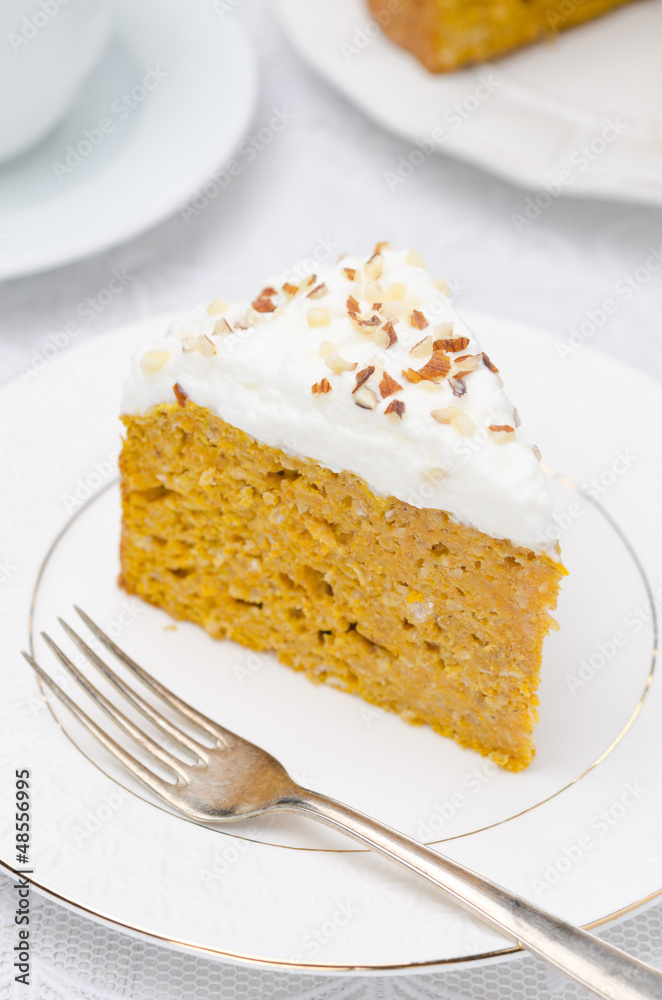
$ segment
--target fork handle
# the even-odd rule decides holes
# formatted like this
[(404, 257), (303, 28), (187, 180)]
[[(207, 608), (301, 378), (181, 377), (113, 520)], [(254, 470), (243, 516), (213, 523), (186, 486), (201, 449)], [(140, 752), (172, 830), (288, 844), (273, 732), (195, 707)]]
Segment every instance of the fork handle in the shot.
[(662, 1000), (662, 973), (623, 952), (580, 928), (568, 923), (431, 849), (366, 815), (335, 800), (302, 788), (301, 794), (279, 804), (281, 808), (307, 816), (341, 831), (425, 880), (582, 986), (605, 1000)]

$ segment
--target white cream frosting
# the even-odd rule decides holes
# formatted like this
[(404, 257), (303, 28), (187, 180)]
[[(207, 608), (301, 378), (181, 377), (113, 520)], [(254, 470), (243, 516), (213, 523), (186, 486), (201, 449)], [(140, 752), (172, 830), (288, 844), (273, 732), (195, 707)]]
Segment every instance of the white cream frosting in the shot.
[[(123, 413), (145, 413), (156, 404), (175, 401), (174, 384), (189, 398), (265, 444), (317, 462), (333, 471), (347, 470), (362, 478), (376, 494), (394, 497), (419, 508), (439, 509), (487, 534), (557, 557), (554, 543), (546, 541), (552, 510), (551, 494), (533, 448), (524, 441), (517, 427), (518, 419), (476, 337), (455, 312), (444, 285), (430, 277), (416, 253), (385, 248), (373, 258), (347, 256), (332, 266), (320, 266), (315, 278), (296, 269), (272, 279), (253, 305), (214, 302), (173, 323), (148, 349), (137, 353), (123, 396)], [(385, 372), (402, 387), (383, 398)], [(357, 375), (369, 367), (376, 369), (356, 392)], [(394, 402), (405, 404), (402, 414), (384, 412)], [(426, 368), (438, 340), (456, 342), (437, 346), (432, 365)], [(459, 337), (469, 342), (455, 350)], [(338, 372), (344, 360), (352, 369)], [(441, 368), (436, 380), (425, 378)], [(453, 375), (471, 369), (457, 381)], [(451, 371), (443, 375), (447, 357)]]

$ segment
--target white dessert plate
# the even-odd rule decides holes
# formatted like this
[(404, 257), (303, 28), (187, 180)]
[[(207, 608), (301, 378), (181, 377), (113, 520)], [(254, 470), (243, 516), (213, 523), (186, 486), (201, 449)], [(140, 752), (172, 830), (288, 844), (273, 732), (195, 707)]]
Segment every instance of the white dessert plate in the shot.
[[(119, 517), (116, 467), (120, 386), (135, 346), (167, 321), (163, 315), (125, 327), (63, 354), (25, 384), (13, 383), (0, 393), (0, 422), (12, 432), (3, 437), (0, 555), (2, 569), (0, 731), (0, 864), (18, 870), (11, 801), (15, 770), (31, 770), (32, 824), (29, 876), (36, 890), (123, 930), (221, 959), (312, 972), (420, 971), (460, 963), (492, 960), (514, 951), (509, 942), (381, 860), (322, 827), (287, 818), (209, 829), (167, 812), (134, 787), (42, 692), (18, 652), (31, 643), (38, 658), (60, 675), (39, 634), (42, 628), (61, 636), (56, 615), (73, 619), (72, 603), (83, 605), (131, 654), (177, 692), (229, 727), (275, 753), (298, 779), (374, 814), (578, 924), (596, 925), (652, 900), (662, 889), (659, 818), (662, 801), (662, 695), (653, 671), (656, 643), (656, 603), (662, 595), (662, 531), (659, 520), (660, 445), (655, 426), (662, 386), (588, 347), (563, 360), (551, 334), (484, 315), (468, 316), (499, 368), (527, 428), (550, 464), (570, 479), (555, 478), (556, 522), (568, 570), (557, 615), (562, 629), (546, 639), (536, 760), (520, 774), (506, 773), (475, 753), (332, 688), (316, 687), (269, 657), (209, 637), (124, 594), (117, 586)], [(630, 388), (627, 414), (612, 406), (626, 378)]]
[[(302, 55), (323, 75), (380, 124), (413, 143), (412, 148), (384, 166), (385, 189), (395, 190), (436, 148), (474, 164), (529, 189), (559, 195), (587, 196), (652, 204), (662, 204), (662, 63), (659, 58), (659, 40), (662, 29), (662, 0), (642, 0), (565, 33), (552, 42), (535, 45), (488, 64), (448, 74), (433, 75), (376, 29), (364, 0), (277, 0), (283, 26)], [(548, 193), (540, 194), (547, 208)]]
[(256, 59), (244, 35), (232, 19), (222, 19), (206, 0), (192, 0), (184, 5), (175, 0), (120, 0), (115, 38), (67, 118), (45, 140), (22, 157), (0, 167), (0, 278), (15, 277), (59, 266), (117, 244), (156, 224), (188, 201), (213, 178), (237, 148), (251, 121), (257, 88)]

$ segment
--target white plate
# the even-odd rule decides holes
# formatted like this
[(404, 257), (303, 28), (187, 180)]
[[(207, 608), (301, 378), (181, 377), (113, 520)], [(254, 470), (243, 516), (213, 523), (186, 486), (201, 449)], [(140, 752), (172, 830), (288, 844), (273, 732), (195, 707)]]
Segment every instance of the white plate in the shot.
[[(578, 923), (593, 924), (650, 899), (660, 891), (659, 817), (662, 696), (651, 675), (656, 622), (649, 589), (662, 583), (662, 532), (659, 524), (660, 448), (652, 418), (660, 403), (660, 385), (587, 348), (563, 364), (549, 334), (489, 317), (470, 316), (500, 368), (528, 428), (549, 461), (582, 485), (595, 478), (604, 511), (560, 482), (553, 483), (568, 576), (559, 607), (561, 630), (546, 641), (537, 758), (523, 774), (504, 773), (476, 754), (331, 688), (316, 687), (267, 656), (256, 656), (231, 643), (216, 643), (191, 625), (170, 626), (166, 615), (125, 596), (116, 586), (118, 514), (115, 462), (118, 440), (118, 389), (137, 341), (165, 322), (162, 316), (120, 329), (63, 355), (26, 386), (10, 385), (0, 395), (0, 422), (11, 429), (0, 458), (6, 472), (1, 515), (3, 669), (0, 682), (0, 790), (6, 803), (16, 769), (32, 769), (33, 822), (31, 866), (35, 888), (122, 929), (226, 959), (313, 971), (413, 970), (494, 957), (510, 950), (507, 941), (369, 853), (355, 850), (340, 836), (292, 818), (212, 830), (185, 821), (143, 799), (62, 714), (60, 729), (17, 650), (32, 641), (39, 660), (54, 664), (37, 633), (42, 627), (59, 634), (55, 617), (79, 602), (140, 661), (191, 702), (277, 755), (298, 779), (367, 810), (422, 839), (439, 842), (449, 855)], [(12, 812), (0, 809), (0, 861), (16, 869)], [(626, 377), (632, 389), (626, 422), (612, 404)]]
[[(375, 31), (364, 0), (276, 0), (284, 27), (303, 56), (353, 101), (385, 127), (415, 143), (425, 139), (423, 158), (417, 150), (408, 166), (409, 151), (383, 168), (393, 190), (398, 188), (398, 167), (406, 178), (434, 146), (527, 188), (538, 190), (555, 181), (554, 192), (656, 204), (662, 203), (662, 62), (659, 57), (659, 40), (662, 29), (662, 0), (642, 0), (561, 35), (552, 43), (532, 46), (489, 64), (442, 75), (430, 74), (409, 54)], [(618, 126), (607, 131), (604, 142), (601, 135), (610, 120)]]
[(20, 158), (0, 168), (0, 278), (14, 277), (65, 264), (118, 243), (153, 225), (183, 205), (218, 172), (235, 151), (250, 122), (256, 94), (257, 74), (255, 56), (239, 27), (228, 18), (222, 19), (206, 0), (190, 0), (184, 5), (175, 0), (121, 0), (116, 37), (67, 118), (44, 142)]

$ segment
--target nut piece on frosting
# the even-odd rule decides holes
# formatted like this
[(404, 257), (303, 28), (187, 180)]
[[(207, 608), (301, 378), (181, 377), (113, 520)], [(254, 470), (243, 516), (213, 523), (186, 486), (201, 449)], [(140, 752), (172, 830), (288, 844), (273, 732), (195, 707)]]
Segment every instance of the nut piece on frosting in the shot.
[(324, 363), (330, 370), (336, 374), (340, 374), (345, 371), (351, 371), (357, 368), (357, 362), (348, 362), (335, 351), (333, 351), (324, 357)]
[(366, 263), (363, 270), (364, 275), (367, 280), (376, 280), (382, 275), (384, 264), (384, 258), (380, 252), (376, 252)]
[(229, 303), (225, 300), (221, 298), (216, 298), (207, 306), (207, 313), (210, 315), (221, 315), (226, 312), (229, 307)]
[(156, 349), (146, 352), (140, 360), (140, 368), (146, 374), (150, 375), (155, 374), (163, 369), (172, 356), (168, 350)]
[(515, 428), (509, 425), (490, 425), (489, 428), (493, 439), (500, 444), (506, 443), (509, 441), (515, 440)]
[(364, 386), (360, 386), (353, 394), (354, 401), (356, 405), (364, 409), (375, 410), (378, 402), (377, 397), (374, 391)]
[(307, 314), (308, 327), (321, 327), (328, 326), (330, 322), (329, 310), (319, 307), (308, 309)]

